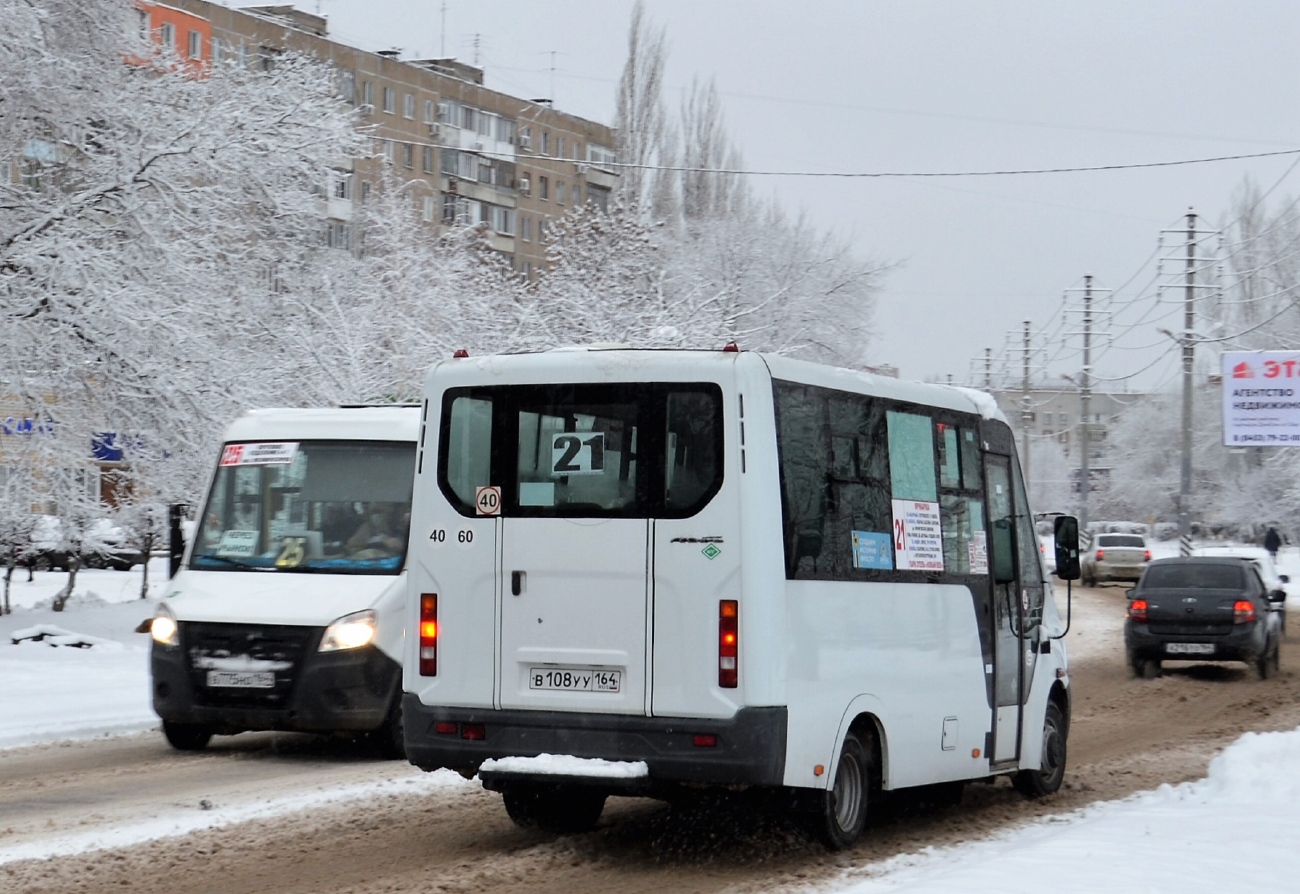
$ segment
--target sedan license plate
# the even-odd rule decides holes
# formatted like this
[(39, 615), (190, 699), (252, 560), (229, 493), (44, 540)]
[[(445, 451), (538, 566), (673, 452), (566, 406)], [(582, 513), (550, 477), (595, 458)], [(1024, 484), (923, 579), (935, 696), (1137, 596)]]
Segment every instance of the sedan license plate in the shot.
[(274, 688), (275, 682), (274, 672), (266, 671), (253, 672), (249, 671), (226, 671), (208, 670), (207, 675), (207, 686), (214, 688), (243, 688), (266, 689)]
[(1166, 654), (1213, 654), (1215, 650), (1214, 644), (1191, 643), (1166, 643)]
[(602, 692), (619, 693), (621, 686), (621, 671), (586, 668), (544, 667), (531, 667), (529, 671), (529, 688), (535, 690), (546, 690), (588, 692)]

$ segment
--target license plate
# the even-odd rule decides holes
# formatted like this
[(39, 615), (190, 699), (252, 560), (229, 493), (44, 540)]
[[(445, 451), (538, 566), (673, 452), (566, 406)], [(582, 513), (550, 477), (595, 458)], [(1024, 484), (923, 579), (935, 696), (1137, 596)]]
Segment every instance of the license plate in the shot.
[(604, 692), (619, 693), (621, 686), (621, 671), (584, 668), (532, 667), (529, 671), (529, 688), (535, 690), (546, 690), (588, 692)]
[(1215, 650), (1214, 644), (1188, 643), (1166, 643), (1166, 654), (1213, 654)]
[(207, 687), (268, 689), (274, 688), (275, 682), (274, 672), (264, 671), (252, 672), (222, 671), (211, 670), (207, 672)]

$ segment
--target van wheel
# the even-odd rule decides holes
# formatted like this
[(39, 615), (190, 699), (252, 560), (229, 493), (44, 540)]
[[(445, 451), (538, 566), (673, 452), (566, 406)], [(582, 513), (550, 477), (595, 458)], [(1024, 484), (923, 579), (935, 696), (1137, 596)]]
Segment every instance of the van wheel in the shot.
[(1256, 664), (1257, 671), (1261, 680), (1270, 679), (1280, 668), (1280, 643), (1274, 643), (1273, 648), (1267, 650), (1261, 655)]
[(835, 769), (834, 781), (830, 789), (817, 793), (817, 809), (813, 818), (814, 830), (830, 850), (843, 850), (853, 846), (861, 835), (868, 817), (875, 774), (874, 752), (870, 738), (866, 744), (853, 733), (847, 735)]
[(405, 759), (403, 714), (401, 704), (401, 692), (399, 691), (383, 724), (366, 735), (367, 740), (377, 756), (383, 759)]
[(1038, 798), (1058, 791), (1063, 781), (1067, 756), (1067, 729), (1061, 709), (1054, 703), (1049, 703), (1045, 714), (1041, 763), (1038, 770), (1021, 770), (1012, 777), (1013, 787), (1027, 798)]
[(559, 834), (570, 834), (590, 831), (597, 823), (605, 805), (606, 795), (600, 791), (581, 786), (520, 784), (511, 786), (503, 792), (504, 805), (509, 816), (519, 827), (536, 828)]
[(168, 742), (173, 748), (183, 751), (200, 751), (206, 747), (214, 733), (211, 727), (195, 724), (178, 723), (164, 720), (162, 724), (162, 730)]

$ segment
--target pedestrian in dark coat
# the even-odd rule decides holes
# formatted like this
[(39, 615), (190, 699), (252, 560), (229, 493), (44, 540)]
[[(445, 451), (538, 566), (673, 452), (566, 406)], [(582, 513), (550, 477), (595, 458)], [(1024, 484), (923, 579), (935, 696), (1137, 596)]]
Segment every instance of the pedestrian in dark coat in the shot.
[(1263, 545), (1273, 559), (1275, 560), (1282, 541), (1280, 536), (1274, 527), (1269, 527), (1263, 539)]

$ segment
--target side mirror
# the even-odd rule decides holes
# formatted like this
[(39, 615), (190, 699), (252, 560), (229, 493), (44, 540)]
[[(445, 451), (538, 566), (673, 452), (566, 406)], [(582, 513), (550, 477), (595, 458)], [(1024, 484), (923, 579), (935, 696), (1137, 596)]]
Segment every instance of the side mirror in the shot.
[(1268, 593), (1267, 600), (1271, 603), (1285, 603), (1287, 598), (1286, 593), (1282, 590), (1273, 590)]
[(1072, 516), (1059, 516), (1054, 519), (1054, 538), (1056, 574), (1060, 579), (1072, 581), (1080, 579), (1079, 536), (1078, 519)]

